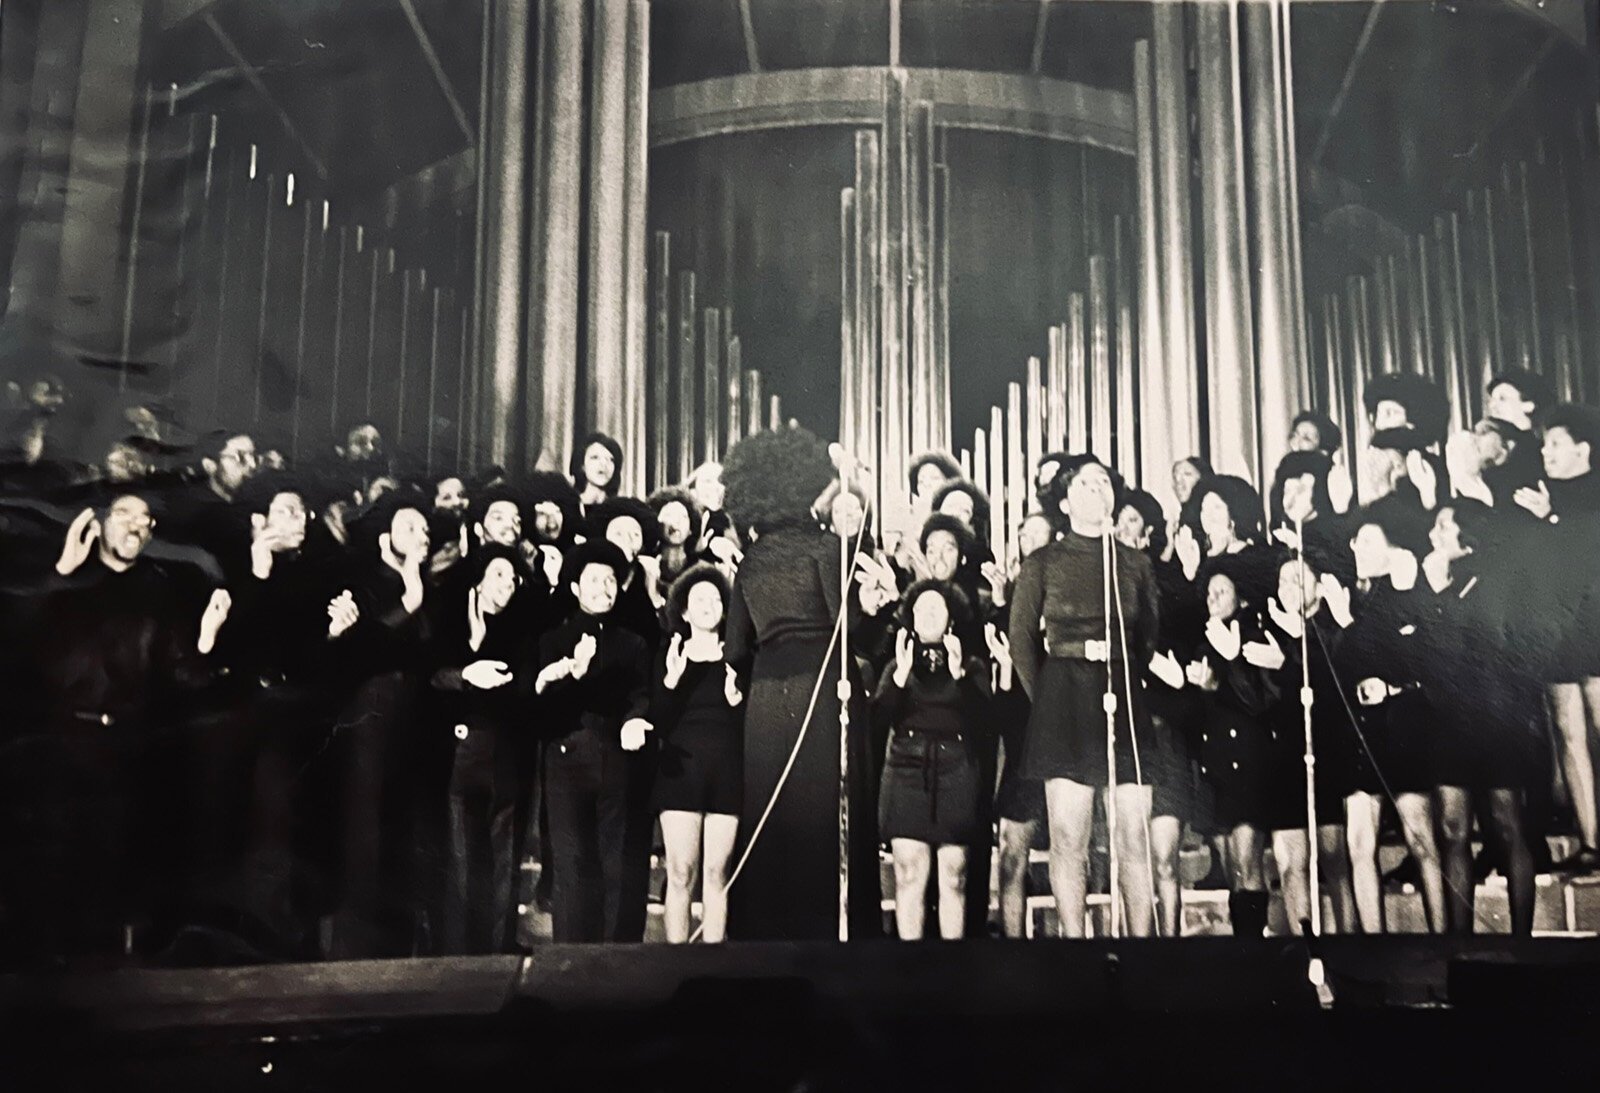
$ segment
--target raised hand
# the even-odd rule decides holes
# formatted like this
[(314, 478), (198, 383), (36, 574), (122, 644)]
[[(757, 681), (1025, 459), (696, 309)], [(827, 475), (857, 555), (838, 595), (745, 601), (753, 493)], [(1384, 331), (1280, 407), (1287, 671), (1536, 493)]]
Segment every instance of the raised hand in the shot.
[(646, 589), (654, 606), (658, 609), (665, 604), (665, 598), (662, 589), (662, 575), (660, 557), (640, 554), (637, 559), (638, 563), (646, 578)]
[(1292, 613), (1283, 608), (1276, 596), (1268, 598), (1268, 612), (1271, 619), (1280, 629), (1293, 638), (1298, 638), (1301, 632), (1302, 620), (1298, 613)]
[(541, 568), (551, 588), (559, 588), (560, 580), (560, 573), (563, 561), (561, 553), (555, 547), (548, 544), (541, 544), (538, 548)]
[(1541, 479), (1536, 489), (1526, 487), (1518, 489), (1513, 496), (1514, 501), (1541, 520), (1548, 519), (1553, 509), (1551, 498), (1546, 483)]
[(946, 635), (943, 640), (943, 645), (946, 655), (946, 661), (951, 677), (956, 680), (960, 680), (964, 674), (964, 666), (961, 642), (955, 634), (951, 633)]
[(1348, 628), (1353, 622), (1350, 590), (1330, 574), (1323, 574), (1318, 585), (1323, 602), (1327, 604), (1331, 615), (1341, 628)]
[(572, 658), (572, 678), (581, 680), (587, 672), (597, 651), (597, 643), (595, 637), (590, 634), (585, 634), (577, 641)]
[(1210, 619), (1206, 625), (1205, 634), (1210, 645), (1225, 660), (1230, 662), (1239, 657), (1242, 639), (1238, 621), (1234, 620), (1225, 624), (1216, 619)]
[(737, 673), (731, 664), (725, 666), (725, 678), (724, 695), (730, 707), (736, 707), (740, 705), (744, 697), (737, 684)]
[(1286, 655), (1273, 634), (1268, 631), (1263, 642), (1244, 643), (1241, 652), (1248, 664), (1271, 671), (1275, 671), (1282, 668), (1286, 662)]
[(213, 651), (218, 633), (227, 619), (231, 606), (231, 596), (227, 589), (217, 588), (211, 595), (202, 615), (196, 650), (202, 655), (207, 655)]
[(95, 542), (101, 534), (101, 526), (92, 508), (85, 508), (74, 519), (67, 532), (61, 553), (56, 565), (57, 572), (63, 576), (71, 574), (87, 560)]
[(506, 662), (492, 659), (481, 659), (466, 666), (462, 671), (463, 680), (475, 688), (484, 689), (494, 689), (509, 683), (513, 677)]
[(903, 687), (908, 681), (914, 664), (915, 654), (915, 647), (913, 639), (909, 631), (902, 629), (896, 632), (895, 647), (895, 668), (894, 677), (897, 684)]
[(328, 635), (330, 639), (339, 637), (353, 626), (359, 618), (359, 609), (350, 590), (346, 589), (328, 603), (327, 612), (329, 620)]
[(1290, 550), (1296, 551), (1300, 550), (1300, 535), (1291, 527), (1277, 527), (1272, 530), (1272, 538)]
[(1006, 600), (1007, 577), (1005, 571), (996, 563), (991, 561), (983, 563), (980, 569), (981, 574), (989, 584), (992, 601), (996, 607), (1004, 606)]
[(1329, 472), (1327, 483), (1330, 502), (1335, 513), (1342, 514), (1347, 513), (1354, 495), (1353, 481), (1347, 468), (1341, 464), (1336, 464)]
[(1183, 570), (1186, 579), (1193, 580), (1198, 571), (1201, 559), (1201, 547), (1192, 529), (1186, 525), (1179, 528), (1173, 541), (1175, 551)]
[(682, 634), (676, 632), (669, 643), (665, 656), (665, 667), (664, 684), (669, 689), (675, 688), (681, 680), (686, 669), (688, 661)]
[(1424, 509), (1432, 510), (1437, 504), (1439, 483), (1437, 472), (1431, 462), (1426, 459), (1421, 451), (1414, 450), (1407, 453), (1405, 460), (1408, 474), (1419, 493)]

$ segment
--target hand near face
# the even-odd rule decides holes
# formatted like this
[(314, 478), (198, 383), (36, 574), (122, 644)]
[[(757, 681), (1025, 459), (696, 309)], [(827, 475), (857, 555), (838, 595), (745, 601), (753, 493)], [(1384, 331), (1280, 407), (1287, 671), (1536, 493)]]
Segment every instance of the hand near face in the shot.
[(952, 633), (945, 636), (943, 640), (947, 666), (953, 679), (960, 680), (964, 674), (964, 665), (962, 657), (962, 647), (959, 638)]
[(1546, 483), (1542, 479), (1536, 488), (1520, 488), (1513, 495), (1514, 501), (1539, 519), (1547, 520), (1554, 509)]
[(85, 508), (75, 518), (69, 527), (56, 568), (58, 573), (65, 576), (73, 572), (87, 560), (101, 532), (101, 526), (92, 508)]
[(351, 591), (347, 589), (329, 603), (327, 610), (329, 621), (328, 634), (329, 638), (337, 638), (350, 629), (359, 619), (359, 610)]

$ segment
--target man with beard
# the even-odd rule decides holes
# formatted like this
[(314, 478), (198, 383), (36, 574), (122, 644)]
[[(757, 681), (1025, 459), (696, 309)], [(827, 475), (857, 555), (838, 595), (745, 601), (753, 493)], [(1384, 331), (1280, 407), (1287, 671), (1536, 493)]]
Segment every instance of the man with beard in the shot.
[(177, 615), (171, 577), (143, 556), (156, 526), (148, 501), (138, 493), (119, 493), (102, 507), (83, 510), (70, 526), (54, 575), (39, 597), (39, 618), (46, 620), (21, 656), (26, 687), (0, 762), (0, 813), (3, 817), (3, 891), (8, 947), (37, 956), (107, 954), (128, 948), (126, 926), (154, 909), (148, 898), (162, 872), (160, 853), (170, 835), (159, 822), (160, 783), (154, 779), (166, 742), (159, 735), (174, 713), (179, 690), (192, 676), (199, 617)]

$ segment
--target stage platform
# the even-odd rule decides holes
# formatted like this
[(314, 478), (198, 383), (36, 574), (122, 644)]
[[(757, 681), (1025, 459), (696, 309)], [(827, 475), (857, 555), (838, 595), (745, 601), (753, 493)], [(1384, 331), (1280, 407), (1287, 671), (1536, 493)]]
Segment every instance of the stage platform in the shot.
[[(562, 1074), (555, 1088), (885, 1088), (947, 1078), (930, 1088), (962, 1088), (1006, 1074), (1043, 1079), (1018, 1088), (1057, 1088), (1071, 1075), (1201, 1076), (1246, 1049), (1263, 1065), (1316, 1065), (1318, 1081), (1381, 1065), (1372, 1057), (1349, 1054), (1393, 1041), (1425, 1054), (1402, 1064), (1423, 1076), (1509, 1042), (1488, 1032), (1536, 1020), (1541, 1031), (1541, 1074), (1551, 1074), (1550, 1053), (1600, 1017), (1600, 940), (1478, 938), (1327, 938), (1311, 948), (1297, 939), (1112, 942), (750, 943), (719, 946), (543, 946), (526, 956), (328, 963), (210, 970), (128, 969), (0, 979), (0, 1028), (5, 1041), (0, 1088), (104, 1088), (101, 1078), (133, 1075), (132, 1088), (367, 1088), (366, 1079), (441, 1082)], [(1330, 991), (1321, 995), (1307, 975), (1315, 954)]]

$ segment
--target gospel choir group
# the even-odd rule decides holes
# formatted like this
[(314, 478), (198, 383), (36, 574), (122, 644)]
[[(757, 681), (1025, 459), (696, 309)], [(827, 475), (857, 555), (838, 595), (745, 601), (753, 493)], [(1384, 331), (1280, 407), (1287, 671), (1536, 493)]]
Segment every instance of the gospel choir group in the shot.
[[(647, 500), (620, 496), (622, 447), (600, 434), (578, 444), (569, 473), (407, 475), (369, 424), (354, 429), (328, 459), (296, 467), (247, 431), (219, 430), (180, 450), (146, 406), (92, 467), (67, 462), (51, 432), (64, 392), (50, 379), (23, 393), (0, 482), (0, 623), (13, 711), (0, 735), (0, 923), (11, 962), (112, 953), (171, 962), (509, 951), (517, 946), (523, 860), (535, 858), (556, 941), (640, 941), (658, 899), (668, 941), (836, 938), (844, 883), (852, 939), (882, 933), (887, 898), (900, 938), (972, 936), (1026, 934), (1029, 850), (1046, 845), (1060, 935), (1085, 934), (1096, 825), (1108, 830), (1118, 922), (1129, 936), (1178, 936), (1182, 920), (1179, 864), (1186, 833), (1213, 845), (1235, 935), (1264, 934), (1274, 865), (1290, 931), (1309, 920), (1312, 863), (1338, 933), (1385, 930), (1380, 835), (1397, 827), (1432, 931), (1471, 931), (1481, 869), (1506, 878), (1512, 930), (1531, 932), (1536, 871), (1600, 867), (1594, 754), (1600, 687), (1600, 414), (1552, 400), (1538, 375), (1515, 371), (1487, 383), (1481, 422), (1450, 436), (1445, 397), (1424, 377), (1388, 374), (1367, 385), (1362, 450), (1344, 452), (1338, 425), (1312, 411), (1299, 415), (1267, 489), (1188, 457), (1172, 468), (1173, 512), (1091, 454), (1050, 453), (1034, 468), (1034, 504), (1007, 559), (990, 555), (990, 501), (945, 453), (922, 453), (910, 463), (911, 530), (885, 533), (857, 466), (797, 427), (758, 433)], [(1550, 864), (1545, 836), (1570, 821), (1578, 852)], [(840, 797), (849, 800), (848, 879), (841, 883)]]

